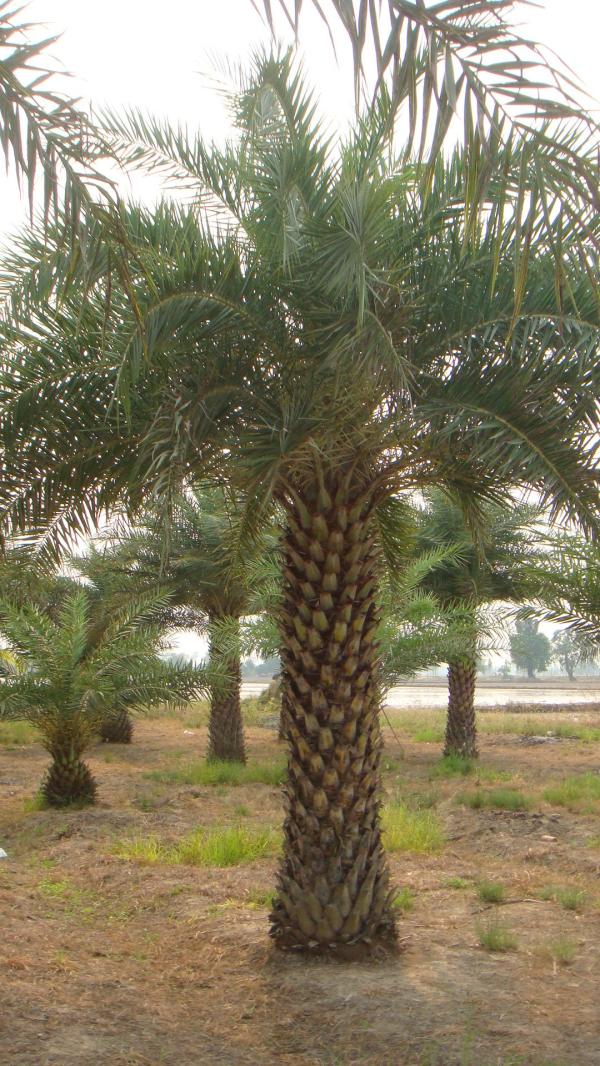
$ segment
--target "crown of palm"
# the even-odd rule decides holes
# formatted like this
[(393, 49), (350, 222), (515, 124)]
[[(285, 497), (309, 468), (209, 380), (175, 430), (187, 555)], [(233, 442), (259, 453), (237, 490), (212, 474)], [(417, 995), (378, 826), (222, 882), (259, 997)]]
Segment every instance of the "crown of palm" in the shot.
[[(499, 485), (516, 484), (538, 489), (543, 498), (591, 526), (598, 516), (598, 492), (590, 443), (597, 423), (598, 307), (592, 269), (582, 269), (579, 235), (563, 228), (559, 263), (544, 226), (547, 208), (534, 169), (527, 198), (517, 177), (530, 166), (524, 146), (496, 147), (495, 158), (480, 161), (485, 196), (470, 197), (468, 149), (436, 163), (426, 190), (419, 167), (396, 160), (384, 103), (367, 113), (350, 141), (341, 147), (324, 143), (312, 99), (288, 57), (265, 57), (235, 100), (241, 138), (223, 151), (136, 114), (108, 121), (125, 161), (160, 167), (194, 182), (204, 213), (165, 204), (153, 212), (132, 205), (121, 218), (132, 249), (128, 286), (106, 288), (106, 252), (98, 251), (96, 287), (82, 308), (76, 284), (59, 308), (40, 299), (39, 243), (25, 241), (19, 260), (6, 268), (14, 299), (4, 327), (8, 355), (2, 383), (3, 435), (9, 457), (5, 511), (20, 523), (35, 523), (44, 511), (71, 508), (83, 527), (119, 498), (138, 506), (149, 487), (167, 497), (189, 476), (225, 479), (250, 491), (251, 512), (258, 518), (273, 494), (281, 498), (313, 475), (315, 455), (340, 468), (360, 454), (365, 481), (385, 495), (397, 489), (444, 482), (463, 499), (492, 496)], [(53, 243), (43, 259), (51, 278), (61, 271), (61, 252)]]

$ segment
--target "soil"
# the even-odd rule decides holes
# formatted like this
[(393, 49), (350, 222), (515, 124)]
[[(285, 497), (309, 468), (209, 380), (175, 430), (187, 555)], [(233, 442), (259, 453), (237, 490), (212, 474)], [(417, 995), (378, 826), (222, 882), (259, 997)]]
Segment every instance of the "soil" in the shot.
[[(0, 862), (0, 1063), (13, 1066), (357, 1066), (595, 1066), (600, 1062), (600, 806), (579, 813), (545, 803), (540, 795), (548, 784), (569, 774), (600, 771), (600, 744), (569, 741), (531, 747), (518, 743), (514, 734), (481, 736), (481, 762), (486, 771), (503, 771), (535, 800), (528, 811), (473, 809), (457, 804), (457, 794), (476, 787), (472, 778), (429, 779), (440, 750), (436, 744), (419, 744), (386, 731), (386, 791), (421, 806), (432, 803), (445, 828), (446, 844), (437, 854), (394, 853), (389, 858), (396, 883), (415, 892), (414, 909), (399, 915), (400, 954), (356, 962), (306, 957), (274, 950), (267, 934), (267, 908), (252, 900), (273, 885), (275, 862), (271, 858), (224, 869), (139, 863), (116, 855), (116, 841), (149, 834), (170, 841), (199, 826), (278, 823), (282, 817), (279, 790), (262, 784), (211, 787), (160, 784), (144, 775), (149, 771), (175, 766), (205, 754), (206, 734), (173, 717), (137, 723), (132, 746), (97, 746), (88, 759), (99, 784), (97, 807), (60, 812), (34, 809), (31, 801), (47, 759), (37, 744), (0, 752), (0, 844), (9, 856)], [(515, 949), (503, 953), (489, 952), (480, 945), (478, 928), (496, 920), (506, 924), (518, 939)], [(271, 730), (254, 728), (248, 734), (249, 759), (282, 756)], [(548, 884), (579, 889), (586, 895), (580, 911), (538, 897)], [(504, 905), (481, 903), (475, 887), (481, 879), (503, 883), (508, 897)], [(574, 957), (568, 965), (555, 961), (553, 944), (569, 942)]]

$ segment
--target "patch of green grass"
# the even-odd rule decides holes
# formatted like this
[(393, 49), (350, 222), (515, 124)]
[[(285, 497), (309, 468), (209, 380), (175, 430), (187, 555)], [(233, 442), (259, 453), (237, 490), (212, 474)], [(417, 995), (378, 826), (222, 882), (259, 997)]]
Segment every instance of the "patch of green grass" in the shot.
[(574, 941), (565, 937), (559, 937), (538, 946), (537, 953), (543, 957), (550, 959), (552, 962), (561, 965), (568, 965), (573, 962), (576, 954), (576, 945)]
[(411, 810), (403, 804), (392, 804), (383, 809), (382, 818), (384, 847), (390, 851), (403, 851), (419, 853), (428, 853), (440, 850), (444, 842), (442, 827), (436, 815), (430, 810)]
[(27, 797), (23, 802), (23, 810), (28, 813), (47, 809), (47, 803), (42, 793), (38, 792), (32, 797)]
[(593, 836), (586, 841), (586, 846), (592, 849), (600, 849), (600, 835), (596, 836)]
[(549, 733), (568, 739), (576, 739), (586, 743), (600, 742), (600, 727), (593, 726), (571, 722), (555, 717), (540, 716), (524, 718), (522, 714), (506, 712), (487, 711), (479, 716), (479, 729), (481, 733), (490, 734), (512, 734), (529, 736)]
[(271, 889), (263, 890), (255, 889), (249, 891), (244, 900), (244, 905), (252, 909), (269, 909), (273, 906), (276, 896), (275, 890)]
[(412, 741), (419, 743), (434, 743), (438, 744), (442, 742), (444, 738), (444, 728), (433, 726), (424, 727), (415, 731), (412, 736)]
[(413, 909), (415, 904), (415, 897), (410, 888), (406, 887), (397, 890), (396, 894), (393, 900), (393, 907), (405, 913), (407, 913)]
[(544, 887), (537, 893), (540, 899), (557, 902), (566, 909), (576, 911), (581, 909), (585, 903), (587, 898), (585, 891), (572, 887), (559, 887), (550, 885)]
[(600, 801), (600, 774), (587, 773), (568, 777), (561, 782), (544, 790), (543, 795), (544, 800), (550, 804), (565, 807), (571, 810), (588, 812), (593, 813)]
[(72, 892), (72, 886), (70, 881), (66, 880), (56, 880), (48, 877), (43, 879), (39, 882), (37, 887), (39, 892), (46, 896), (53, 898), (63, 898)]
[(475, 772), (476, 762), (474, 759), (461, 756), (457, 754), (450, 754), (443, 757), (431, 770), (429, 774), (430, 778), (446, 778), (460, 776), (466, 776)]
[(21, 721), (0, 722), (0, 745), (9, 747), (30, 745), (36, 742), (39, 738), (38, 734), (34, 727), (27, 722)]
[(396, 730), (417, 742), (430, 743), (441, 743), (445, 733), (445, 713), (436, 711), (426, 711), (416, 712), (392, 710), (391, 715), (392, 724)]
[(500, 903), (504, 901), (506, 895), (504, 886), (500, 883), (488, 882), (480, 882), (477, 887), (477, 895), (482, 902), (493, 903)]
[(443, 883), (443, 887), (444, 887), (456, 890), (463, 890), (472, 887), (472, 882), (460, 876), (456, 876), (446, 879)]
[(488, 783), (501, 783), (510, 781), (514, 775), (507, 771), (502, 771), (477, 765), (476, 770), (476, 775), (477, 783), (483, 782)]
[(531, 800), (521, 792), (514, 789), (500, 789), (488, 790), (480, 789), (471, 793), (462, 793), (457, 798), (457, 802), (474, 809), (499, 809), (512, 811), (527, 810), (531, 805)]
[(561, 889), (557, 889), (554, 894), (554, 899), (565, 909), (575, 911), (580, 911), (584, 907), (587, 897), (586, 893), (582, 890), (574, 888), (565, 888)]
[(505, 925), (497, 921), (492, 921), (484, 926), (477, 926), (477, 932), (479, 940), (482, 947), (491, 952), (505, 952), (516, 949), (518, 945), (518, 940), (512, 931)]
[(236, 804), (233, 808), (233, 814), (237, 817), (246, 817), (250, 816), (251, 812), (247, 805), (243, 804)]
[(118, 843), (115, 850), (119, 856), (143, 863), (160, 863), (176, 865), (191, 865), (221, 868), (249, 863), (261, 858), (275, 854), (280, 847), (280, 834), (269, 828), (262, 829), (239, 827), (226, 827), (195, 831), (172, 844), (166, 844), (154, 836), (133, 838)]
[(202, 761), (191, 762), (185, 766), (172, 769), (148, 772), (143, 776), (160, 783), (168, 784), (210, 786), (228, 785), (234, 786), (257, 783), (278, 787), (283, 781), (285, 776), (285, 765), (283, 761), (264, 763), (253, 762), (248, 765), (238, 763), (214, 760), (210, 762)]
[(140, 810), (146, 812), (154, 810), (164, 802), (164, 795), (162, 791), (151, 789), (145, 789), (136, 793), (132, 800), (132, 804)]
[(553, 731), (557, 736), (569, 739), (576, 739), (586, 743), (596, 743), (600, 742), (600, 728), (583, 725), (559, 723), (554, 726)]

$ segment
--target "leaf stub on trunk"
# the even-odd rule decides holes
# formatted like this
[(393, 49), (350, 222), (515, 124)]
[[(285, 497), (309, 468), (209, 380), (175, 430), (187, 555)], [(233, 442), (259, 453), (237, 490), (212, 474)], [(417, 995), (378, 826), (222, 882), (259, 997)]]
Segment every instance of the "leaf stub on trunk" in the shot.
[(463, 661), (450, 663), (448, 669), (448, 689), (449, 693), (444, 755), (456, 754), (468, 758), (478, 757), (475, 705), (476, 663)]
[(284, 854), (278, 877), (278, 893), (271, 917), (271, 933), (279, 947), (317, 949), (395, 939), (395, 927), (390, 905), (389, 877), (380, 831), (380, 740), (376, 633), (379, 616), (376, 600), (378, 553), (372, 537), (369, 505), (356, 505), (350, 493), (340, 501), (340, 492), (330, 491), (325, 500), (306, 500), (289, 506), (288, 530), (283, 543), (287, 575), (281, 613), (282, 683), (286, 733), (289, 746), (288, 779), (285, 788)]

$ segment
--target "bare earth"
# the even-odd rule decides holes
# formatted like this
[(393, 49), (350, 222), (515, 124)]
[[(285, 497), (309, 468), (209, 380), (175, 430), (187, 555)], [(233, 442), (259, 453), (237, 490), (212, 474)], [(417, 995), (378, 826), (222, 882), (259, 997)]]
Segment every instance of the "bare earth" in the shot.
[[(272, 886), (275, 862), (271, 859), (223, 869), (138, 863), (115, 855), (115, 842), (140, 834), (173, 840), (199, 825), (280, 823), (279, 789), (261, 785), (203, 787), (159, 784), (144, 776), (147, 771), (176, 765), (204, 754), (206, 735), (174, 717), (138, 723), (132, 747), (96, 747), (89, 758), (100, 787), (97, 808), (63, 813), (32, 809), (31, 801), (46, 760), (37, 744), (0, 750), (0, 843), (10, 857), (0, 863), (0, 1063), (4, 1066), (333, 1066), (598, 1066), (600, 1059), (600, 806), (579, 813), (545, 803), (540, 793), (551, 782), (582, 771), (600, 772), (600, 743), (567, 739), (531, 747), (514, 734), (481, 736), (482, 767), (511, 773), (511, 782), (534, 798), (530, 811), (474, 810), (456, 803), (456, 793), (475, 787), (473, 778), (429, 779), (440, 745), (409, 740), (398, 713), (386, 733), (386, 790), (410, 799), (431, 796), (446, 832), (446, 844), (437, 854), (394, 853), (390, 859), (396, 883), (414, 890), (415, 908), (399, 917), (400, 955), (366, 963), (311, 960), (274, 952), (267, 936), (267, 907), (250, 902), (255, 894)], [(497, 915), (516, 934), (518, 947), (501, 955), (481, 948), (476, 929)], [(581, 889), (586, 899), (578, 912), (535, 897), (548, 884)], [(250, 729), (250, 758), (282, 756), (272, 730)], [(510, 902), (497, 906), (480, 902), (474, 886), (481, 879), (503, 882)], [(568, 939), (575, 954), (568, 966), (555, 962), (547, 946)], [(577, 723), (600, 727), (600, 714), (577, 715)], [(448, 884), (453, 877), (468, 883), (460, 889)]]

